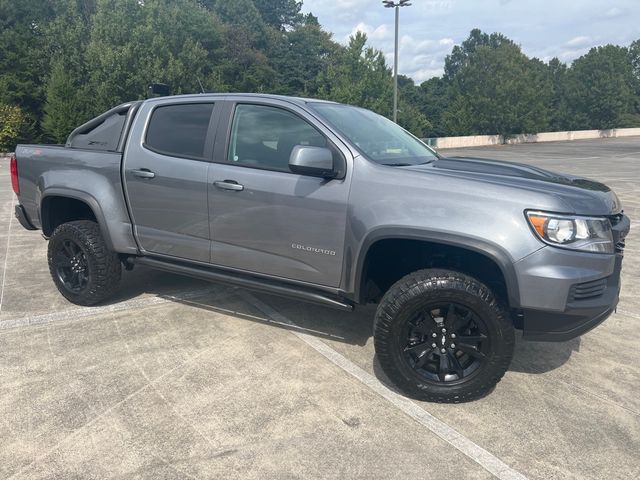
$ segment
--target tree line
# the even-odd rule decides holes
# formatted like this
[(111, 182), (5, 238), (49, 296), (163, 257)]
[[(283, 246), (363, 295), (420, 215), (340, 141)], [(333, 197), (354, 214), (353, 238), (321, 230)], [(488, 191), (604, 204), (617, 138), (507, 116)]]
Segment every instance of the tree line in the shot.
[[(262, 92), (323, 98), (366, 107), (390, 118), (392, 114), (392, 73), (381, 52), (367, 45), (366, 35), (357, 32), (346, 45), (336, 42), (312, 14), (302, 14), (300, 0), (50, 0), (0, 0), (0, 150), (11, 150), (17, 142), (45, 141), (62, 143), (73, 128), (119, 103), (144, 97), (148, 83), (158, 82), (170, 84), (174, 93), (219, 92)], [(640, 126), (640, 39), (627, 46), (608, 45), (594, 48), (568, 66), (555, 58), (548, 62), (526, 56), (518, 45), (500, 33), (486, 34), (474, 28), (466, 40), (453, 48), (445, 61), (444, 75), (416, 85), (409, 77), (399, 76), (399, 123), (418, 136), (536, 133), (540, 131)]]

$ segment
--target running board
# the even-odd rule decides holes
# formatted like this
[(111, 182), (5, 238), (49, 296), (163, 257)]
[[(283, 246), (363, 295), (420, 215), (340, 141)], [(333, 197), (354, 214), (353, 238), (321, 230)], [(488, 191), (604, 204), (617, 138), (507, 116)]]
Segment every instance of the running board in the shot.
[(253, 290), (290, 298), (294, 298), (308, 302), (347, 311), (353, 311), (353, 304), (339, 298), (326, 295), (318, 292), (274, 282), (266, 281), (244, 276), (235, 275), (224, 271), (197, 267), (143, 256), (141, 257), (131, 257), (127, 260), (134, 264), (144, 265), (156, 269), (188, 276), (218, 283), (231, 284)]

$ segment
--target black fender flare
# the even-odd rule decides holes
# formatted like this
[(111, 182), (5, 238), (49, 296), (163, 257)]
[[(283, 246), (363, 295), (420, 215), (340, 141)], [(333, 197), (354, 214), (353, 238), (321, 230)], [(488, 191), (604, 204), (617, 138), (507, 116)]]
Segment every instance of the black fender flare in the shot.
[(56, 197), (69, 198), (80, 201), (86, 204), (94, 214), (108, 249), (113, 250), (113, 243), (107, 225), (106, 219), (98, 201), (92, 196), (89, 193), (73, 189), (54, 187), (45, 190), (40, 198), (39, 211), (42, 226), (44, 231), (45, 224), (45, 220), (43, 216), (43, 206), (46, 200), (51, 197)]
[(374, 229), (365, 236), (357, 257), (354, 285), (354, 298), (357, 303), (362, 303), (362, 278), (365, 265), (365, 260), (372, 245), (381, 240), (394, 239), (423, 241), (466, 249), (485, 256), (496, 264), (504, 276), (510, 308), (520, 308), (520, 299), (518, 281), (514, 265), (515, 261), (503, 248), (496, 244), (485, 240), (458, 234), (446, 232), (428, 231), (417, 228), (403, 227), (397, 227), (393, 226)]

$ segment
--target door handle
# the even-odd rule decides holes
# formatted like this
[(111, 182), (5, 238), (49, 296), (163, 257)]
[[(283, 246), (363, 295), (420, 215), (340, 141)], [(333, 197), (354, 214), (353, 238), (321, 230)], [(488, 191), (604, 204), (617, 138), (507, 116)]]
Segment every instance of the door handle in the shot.
[(240, 184), (233, 180), (225, 180), (223, 181), (216, 181), (212, 184), (217, 187), (221, 189), (233, 191), (242, 191), (244, 188), (244, 186)]
[(132, 170), (131, 169), (131, 173), (135, 176), (140, 178), (151, 179), (155, 177), (155, 173), (145, 168), (140, 169)]

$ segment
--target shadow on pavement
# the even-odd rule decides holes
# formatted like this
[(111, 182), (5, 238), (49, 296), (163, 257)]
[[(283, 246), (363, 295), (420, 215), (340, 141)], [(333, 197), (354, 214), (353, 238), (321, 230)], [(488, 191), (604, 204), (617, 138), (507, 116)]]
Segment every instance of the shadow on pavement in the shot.
[[(360, 346), (364, 346), (372, 335), (376, 305), (358, 306), (354, 312), (344, 312), (303, 302), (275, 296), (250, 292), (254, 296), (263, 300), (294, 323), (290, 324), (272, 319), (252, 306), (241, 301), (233, 303), (233, 310), (219, 304), (219, 294), (212, 294), (213, 299), (206, 295), (198, 298), (183, 299), (179, 297), (181, 292), (186, 293), (198, 289), (228, 289), (230, 293), (245, 290), (144, 268), (138, 267), (133, 271), (123, 273), (123, 285), (114, 299), (104, 304), (112, 304), (131, 299), (143, 293), (150, 293), (174, 302), (205, 309), (214, 312), (233, 315), (251, 321), (271, 325), (278, 328), (305, 333), (329, 340)], [(579, 351), (580, 338), (564, 342), (532, 342), (523, 340), (521, 332), (517, 332), (514, 356), (510, 371), (534, 374), (546, 373), (562, 366), (568, 361), (574, 351)], [(373, 366), (379, 379), (389, 386), (376, 361)]]

